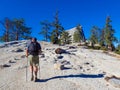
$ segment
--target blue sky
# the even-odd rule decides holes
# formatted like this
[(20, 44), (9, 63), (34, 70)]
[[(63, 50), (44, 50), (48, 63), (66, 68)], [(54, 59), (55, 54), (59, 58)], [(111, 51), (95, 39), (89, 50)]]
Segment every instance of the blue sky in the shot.
[[(56, 10), (59, 10), (59, 16), (61, 24), (63, 25), (66, 30), (67, 30), (74, 27), (78, 24), (81, 24), (85, 33), (85, 36), (88, 38), (90, 35), (90, 29), (91, 29), (93, 25), (95, 25), (101, 28), (103, 28), (105, 24), (105, 20), (108, 15), (111, 17), (113, 27), (115, 30), (116, 31), (115, 36), (119, 38), (120, 38), (120, 0), (0, 0), (0, 20), (3, 20), (5, 16), (11, 19), (16, 18), (24, 18), (26, 22), (27, 26), (33, 27), (32, 28), (32, 36), (36, 36), (39, 40), (42, 40), (42, 37), (39, 35), (38, 34), (41, 28), (40, 23), (40, 22), (44, 20), (53, 21), (53, 18), (55, 14)], [(1, 34), (1, 30), (0, 32)]]

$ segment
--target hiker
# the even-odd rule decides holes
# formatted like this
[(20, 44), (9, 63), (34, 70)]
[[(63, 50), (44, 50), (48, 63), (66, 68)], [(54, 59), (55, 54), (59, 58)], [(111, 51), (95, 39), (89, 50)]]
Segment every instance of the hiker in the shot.
[[(31, 41), (31, 42), (28, 46), (26, 50), (26, 57), (28, 57), (28, 60), (30, 64), (31, 76), (31, 81), (35, 80), (36, 82), (37, 78), (37, 75), (39, 63), (39, 54), (41, 51), (41, 47), (39, 43), (38, 43), (36, 38), (32, 38)], [(35, 78), (34, 76), (35, 74)]]

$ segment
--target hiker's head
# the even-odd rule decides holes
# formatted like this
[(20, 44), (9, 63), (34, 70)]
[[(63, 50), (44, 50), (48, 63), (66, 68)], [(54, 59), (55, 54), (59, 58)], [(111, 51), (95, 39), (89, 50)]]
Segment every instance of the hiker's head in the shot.
[(32, 42), (37, 42), (37, 38), (32, 38)]

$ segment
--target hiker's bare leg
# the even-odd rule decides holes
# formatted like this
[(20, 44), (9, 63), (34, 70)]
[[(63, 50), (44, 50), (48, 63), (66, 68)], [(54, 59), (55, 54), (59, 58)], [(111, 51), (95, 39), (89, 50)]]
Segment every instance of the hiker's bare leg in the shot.
[(35, 79), (34, 78), (33, 73), (33, 67), (34, 66), (30, 65), (31, 76), (31, 80)]
[(34, 66), (34, 70), (35, 78), (37, 78), (38, 67), (36, 66)]
[(33, 77), (33, 66), (31, 64), (30, 67), (31, 74)]

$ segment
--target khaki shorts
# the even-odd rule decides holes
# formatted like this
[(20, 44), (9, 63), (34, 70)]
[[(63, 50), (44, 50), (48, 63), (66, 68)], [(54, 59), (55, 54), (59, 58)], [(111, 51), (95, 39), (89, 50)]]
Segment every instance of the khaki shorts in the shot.
[(31, 66), (39, 66), (39, 56), (37, 56), (29, 55), (28, 58), (29, 61)]

